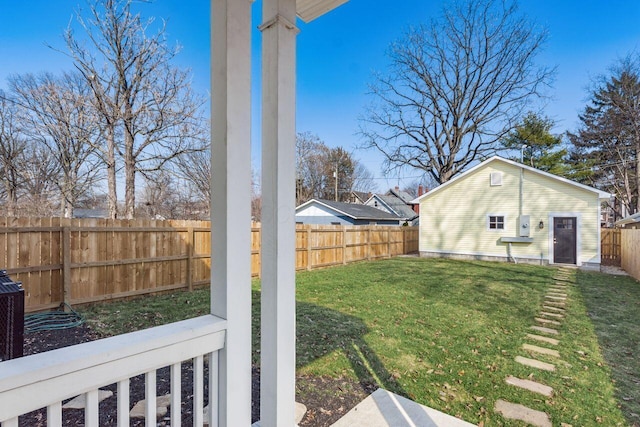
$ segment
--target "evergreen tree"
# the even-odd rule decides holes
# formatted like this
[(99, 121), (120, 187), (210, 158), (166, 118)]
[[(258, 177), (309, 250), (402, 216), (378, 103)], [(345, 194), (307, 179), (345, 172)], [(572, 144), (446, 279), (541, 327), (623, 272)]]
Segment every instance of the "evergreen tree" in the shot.
[[(554, 123), (550, 118), (540, 116), (530, 111), (523, 119), (502, 141), (503, 147), (509, 150), (521, 150), (523, 163), (541, 170), (560, 176), (566, 176), (570, 175), (570, 171), (566, 161), (566, 157), (568, 152), (563, 146), (563, 142), (562, 137), (551, 133)], [(520, 161), (520, 156), (516, 159)]]
[[(610, 77), (603, 77), (592, 92), (590, 103), (580, 117), (581, 125), (576, 134), (568, 134), (573, 145), (571, 157), (576, 165), (581, 165), (591, 171), (585, 175), (590, 184), (600, 187), (614, 194), (629, 215), (640, 210), (640, 200), (638, 193), (640, 186), (640, 176), (638, 172), (640, 164), (640, 57), (623, 59), (613, 68)], [(611, 207), (620, 215), (624, 214), (617, 204)]]

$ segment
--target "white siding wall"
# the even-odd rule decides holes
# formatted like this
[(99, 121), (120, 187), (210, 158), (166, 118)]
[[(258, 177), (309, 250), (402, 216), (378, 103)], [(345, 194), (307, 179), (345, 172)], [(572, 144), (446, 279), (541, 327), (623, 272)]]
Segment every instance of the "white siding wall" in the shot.
[[(500, 237), (518, 237), (520, 167), (494, 160), (458, 181), (422, 200), (420, 208), (420, 252), (432, 252), (505, 257), (507, 253), (507, 244), (499, 242)], [(516, 257), (549, 260), (552, 224), (549, 219), (550, 212), (571, 214), (578, 217), (579, 226), (577, 239), (580, 244), (577, 252), (579, 265), (586, 262), (599, 263), (599, 202), (596, 194), (562, 182), (525, 170), (523, 190), (523, 215), (530, 215), (532, 244), (512, 244), (512, 255)], [(487, 218), (488, 214), (505, 215), (505, 230), (487, 230)], [(502, 186), (490, 186), (490, 172), (502, 172)], [(537, 227), (541, 219), (544, 223), (544, 230)]]

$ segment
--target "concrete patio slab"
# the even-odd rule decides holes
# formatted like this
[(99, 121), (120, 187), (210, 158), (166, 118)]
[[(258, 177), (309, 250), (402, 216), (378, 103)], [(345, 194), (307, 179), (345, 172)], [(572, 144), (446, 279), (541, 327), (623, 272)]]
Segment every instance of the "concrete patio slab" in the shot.
[(552, 387), (533, 381), (525, 379), (520, 379), (516, 377), (510, 376), (504, 381), (508, 384), (536, 393), (549, 397), (551, 397), (553, 393)]
[(538, 427), (552, 427), (552, 424), (549, 415), (541, 411), (534, 410), (525, 406), (508, 402), (503, 400), (498, 400), (495, 405), (495, 411), (499, 413), (504, 417), (510, 419), (523, 421), (531, 425)]
[[(305, 405), (299, 402), (295, 402), (295, 424), (296, 426), (301, 422), (305, 415), (307, 411), (307, 409)], [(253, 423), (251, 427), (260, 427), (260, 421), (256, 421), (258, 422)], [(208, 405), (205, 409), (205, 420), (208, 419)], [(209, 426), (205, 421), (205, 427)]]
[(383, 389), (378, 389), (355, 407), (333, 425), (332, 427), (457, 427), (471, 427), (475, 425), (417, 403)]

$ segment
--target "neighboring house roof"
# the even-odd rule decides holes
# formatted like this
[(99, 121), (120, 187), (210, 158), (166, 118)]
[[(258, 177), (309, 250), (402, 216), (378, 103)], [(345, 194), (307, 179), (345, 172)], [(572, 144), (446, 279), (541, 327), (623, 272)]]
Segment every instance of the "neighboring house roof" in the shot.
[(414, 197), (412, 196), (408, 193), (402, 190), (390, 189), (387, 195), (393, 195), (400, 199), (406, 204), (411, 204)]
[(376, 199), (385, 205), (387, 209), (395, 213), (399, 217), (403, 219), (410, 220), (415, 218), (419, 215), (415, 211), (400, 198), (394, 195), (376, 195), (378, 194), (372, 196), (366, 203), (370, 205), (369, 200)]
[(359, 204), (354, 204), (318, 199), (312, 199), (296, 207), (296, 212), (314, 203), (316, 203), (326, 207), (340, 214), (354, 219), (373, 220), (401, 220), (398, 216), (391, 214), (370, 206)]
[(497, 156), (495, 156), (488, 159), (468, 170), (456, 176), (452, 179), (417, 198), (412, 201), (412, 203), (418, 203), (422, 200), (438, 193), (450, 185), (490, 163), (496, 162), (500, 162), (521, 168), (527, 171), (541, 175), (590, 192), (597, 194), (599, 199), (609, 199), (612, 195), (606, 192), (550, 173), (510, 160)]
[(623, 219), (619, 220), (614, 223), (617, 226), (621, 226), (629, 224), (638, 223), (640, 223), (640, 212), (637, 213), (629, 216)]
[(366, 202), (366, 200), (368, 200), (370, 193), (357, 191), (352, 191), (351, 193), (354, 199), (356, 199), (356, 198), (362, 203)]

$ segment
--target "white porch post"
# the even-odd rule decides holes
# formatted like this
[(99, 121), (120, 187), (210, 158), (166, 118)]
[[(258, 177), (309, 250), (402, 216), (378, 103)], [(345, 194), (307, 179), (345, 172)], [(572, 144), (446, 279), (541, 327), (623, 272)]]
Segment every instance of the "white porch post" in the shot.
[(295, 152), (296, 34), (296, 0), (263, 0), (263, 23), (260, 28), (263, 33), (262, 72), (262, 210), (261, 335), (261, 427), (293, 426), (295, 421)]
[(219, 401), (218, 414), (212, 416), (222, 427), (248, 427), (251, 423), (251, 253), (250, 243), (251, 223), (250, 203), (251, 193), (250, 123), (251, 55), (251, 0), (211, 0), (211, 109), (212, 121), (211, 148), (212, 164), (211, 249), (211, 313), (228, 321), (226, 344), (219, 356)]

